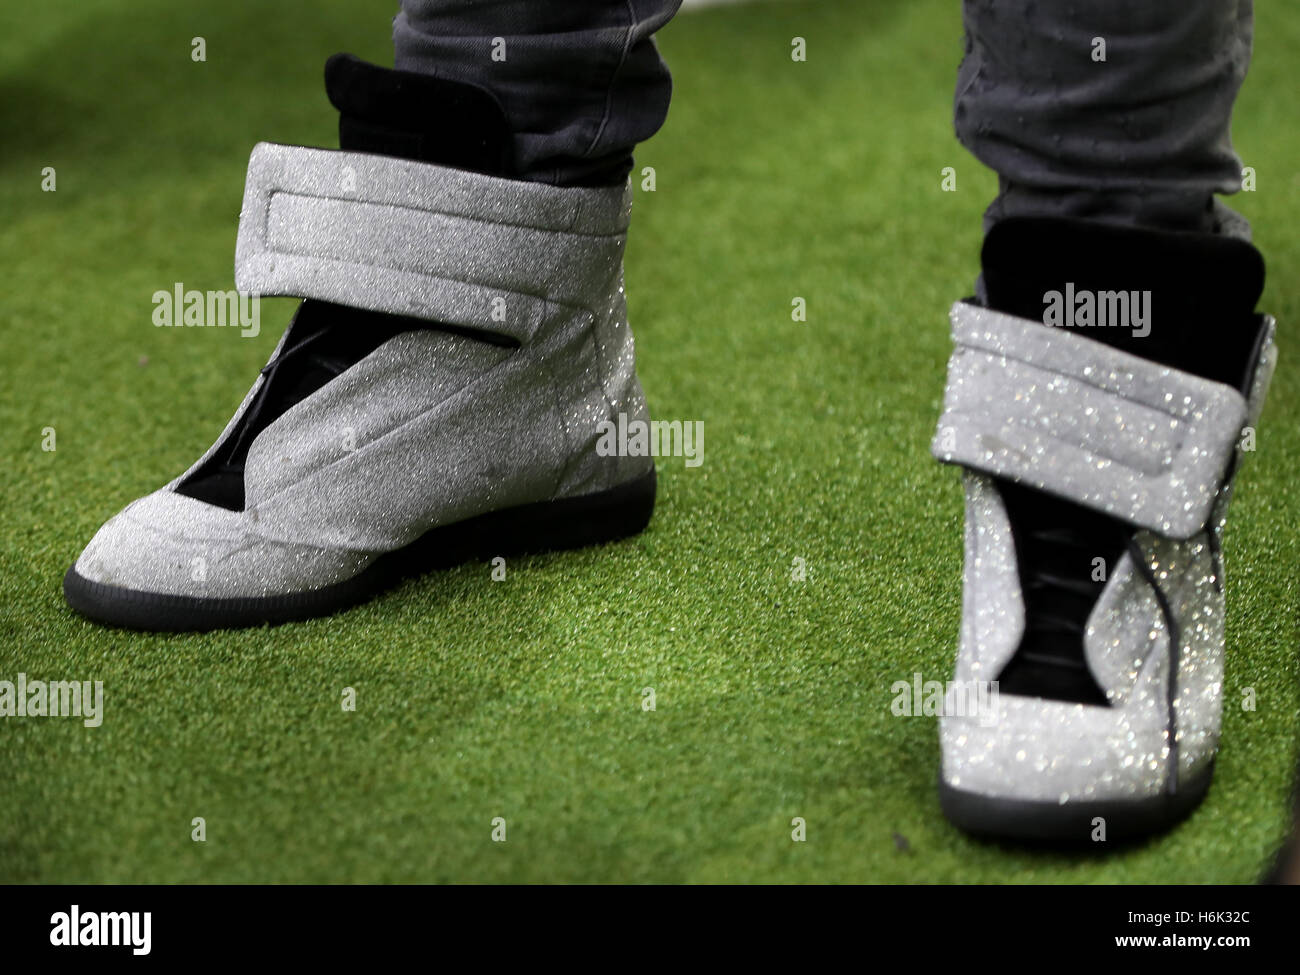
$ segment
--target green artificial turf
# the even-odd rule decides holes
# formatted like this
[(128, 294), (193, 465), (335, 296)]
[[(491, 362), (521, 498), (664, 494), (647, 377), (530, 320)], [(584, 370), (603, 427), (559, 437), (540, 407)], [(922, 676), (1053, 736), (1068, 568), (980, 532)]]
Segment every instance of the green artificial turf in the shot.
[[(160, 288), (228, 289), (247, 152), (259, 140), (333, 146), (336, 121), (320, 85), (323, 58), (340, 48), (388, 64), (391, 1), (83, 0), (0, 12), (0, 318), (4, 391), (0, 406), (0, 677), (103, 680), (106, 712), (101, 728), (53, 718), (0, 719), (0, 880), (84, 882), (579, 881), (891, 881), (1250, 882), (1284, 835), (1297, 736), (1297, 600), (1300, 322), (1300, 138), (1292, 111), (1300, 68), (1300, 7), (1259, 4), (1256, 60), (1236, 112), (1236, 146), (1258, 173), (1258, 191), (1238, 198), (1271, 265), (1264, 307), (1280, 319), (1282, 358), (1255, 454), (1242, 476), (1227, 539), (1230, 618), (1223, 748), (1210, 798), (1182, 828), (1136, 848), (1080, 856), (970, 841), (943, 820), (936, 797), (937, 723), (890, 714), (893, 681), (948, 678), (959, 617), (960, 495), (957, 475), (928, 457), (948, 348), (946, 307), (970, 290), (992, 178), (954, 141), (950, 98), (961, 47), (959, 4), (946, 0), (733, 5), (683, 15), (660, 34), (677, 90), (667, 128), (639, 151), (636, 165), (656, 168), (656, 192), (638, 191), (626, 273), (642, 377), (655, 415), (706, 422), (704, 466), (661, 459), (659, 509), (644, 536), (600, 549), (513, 561), (502, 583), (479, 563), (421, 579), (336, 618), (250, 631), (176, 636), (107, 631), (73, 616), (61, 600), (60, 577), (103, 519), (181, 472), (216, 436), (276, 342), (292, 304), (267, 301), (257, 339), (226, 329), (155, 329), (150, 296)], [(807, 38), (807, 62), (790, 60), (792, 37)], [(57, 168), (57, 192), (40, 192), (44, 166)], [(943, 167), (956, 167), (957, 192), (940, 192)], [(206, 38), (207, 62), (191, 61), (191, 37)], [(808, 322), (791, 321), (793, 297), (807, 299)], [(507, 843), (491, 841), (493, 818), (507, 819)], [(792, 818), (806, 820), (807, 842), (791, 842)], [(358, 691), (354, 714), (340, 708), (343, 687)], [(57, 450), (41, 450), (43, 427), (57, 429)], [(191, 819), (202, 816), (208, 840), (191, 841)], [(790, 580), (795, 558), (807, 560), (807, 581)], [(643, 688), (655, 688), (657, 710), (642, 710)], [(1256, 689), (1257, 710), (1240, 707), (1245, 687)]]

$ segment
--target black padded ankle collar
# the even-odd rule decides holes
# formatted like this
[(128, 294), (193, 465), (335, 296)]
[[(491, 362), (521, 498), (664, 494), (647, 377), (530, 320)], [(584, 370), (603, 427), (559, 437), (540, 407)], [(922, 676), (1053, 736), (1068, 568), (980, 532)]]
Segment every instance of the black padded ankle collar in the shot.
[(1027, 319), (1044, 320), (1045, 294), (1072, 286), (1074, 293), (1112, 291), (1151, 292), (1150, 334), (1137, 337), (1132, 329), (1119, 327), (1077, 328), (1076, 333), (1162, 364), (1243, 389), (1253, 368), (1261, 322), (1254, 309), (1264, 287), (1264, 260), (1257, 250), (1244, 240), (1215, 235), (1131, 228), (1077, 219), (1012, 217), (995, 225), (986, 236), (982, 255), (983, 277), (989, 307)]
[(492, 93), (477, 86), (414, 73), (388, 69), (370, 64), (348, 54), (335, 54), (327, 60), (325, 70), (326, 91), (331, 102), (340, 113), (340, 147), (348, 150), (388, 155), (509, 178), (514, 176), (511, 133), (504, 111)]

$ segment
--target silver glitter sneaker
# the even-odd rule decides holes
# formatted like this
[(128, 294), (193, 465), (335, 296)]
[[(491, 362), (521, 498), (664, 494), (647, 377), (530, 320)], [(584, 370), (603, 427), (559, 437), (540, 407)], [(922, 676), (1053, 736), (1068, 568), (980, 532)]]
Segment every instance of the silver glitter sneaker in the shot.
[[(1166, 827), (1192, 810), (1208, 790), (1219, 736), (1225, 639), (1221, 535), (1235, 471), (1260, 412), (1276, 358), (1273, 320), (1252, 312), (1264, 279), (1257, 251), (1240, 241), (1082, 225), (1076, 221), (1018, 221), (991, 233), (984, 252), (984, 277), (991, 303), (1018, 314), (960, 301), (951, 310), (953, 344), (943, 410), (931, 448), (937, 458), (963, 467), (966, 509), (963, 611), (954, 688), (997, 684), (991, 715), (946, 708), (941, 721), (941, 804), (949, 819), (972, 834), (1081, 842), (1129, 838)], [(1043, 308), (1063, 295), (1124, 294), (1147, 310), (1101, 328), (1096, 316), (1069, 329), (1044, 325)], [(1207, 296), (1210, 266), (1230, 282)]]
[(96, 621), (142, 629), (200, 629), (285, 621), (320, 615), (365, 599), (405, 575), (470, 559), (599, 543), (639, 532), (651, 517), (655, 492), (654, 462), (647, 456), (605, 456), (598, 448), (602, 432), (620, 420), (648, 421), (624, 305), (622, 262), (630, 203), (630, 188), (559, 188), (371, 153), (259, 144), (251, 156), (237, 242), (236, 280), (241, 292), (306, 298), (268, 364), (215, 445), (180, 478), (129, 505), (100, 529), (64, 578), (65, 595), (74, 609)]

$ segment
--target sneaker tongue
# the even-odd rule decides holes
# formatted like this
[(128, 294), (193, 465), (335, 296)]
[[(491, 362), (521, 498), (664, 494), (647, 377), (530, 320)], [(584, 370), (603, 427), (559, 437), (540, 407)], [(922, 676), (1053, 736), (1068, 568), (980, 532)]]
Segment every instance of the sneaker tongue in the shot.
[[(1264, 285), (1264, 262), (1258, 251), (1247, 241), (1218, 235), (1149, 230), (1065, 218), (1010, 218), (995, 225), (987, 234), (982, 253), (983, 282), (989, 307), (1020, 317), (1045, 322), (1050, 308), (1057, 312), (1054, 323), (1072, 327), (1077, 334), (1169, 366), (1243, 389), (1258, 340), (1258, 318), (1254, 310)], [(1120, 323), (1099, 324), (1104, 308), (1122, 311), (1125, 302), (1129, 310)]]
[(177, 492), (231, 510), (244, 510), (245, 501), (243, 473), (249, 449), (258, 435), (287, 411), (400, 332), (427, 326), (425, 322), (350, 308), (321, 301), (306, 300), (301, 303), (290, 326), (289, 336), (276, 360), (268, 364), (266, 380), (235, 429), (203, 465), (177, 486)]
[(372, 65), (349, 54), (334, 54), (325, 65), (326, 92), (331, 102), (340, 113), (340, 147), (347, 150), (388, 155), (502, 177), (512, 176), (512, 134), (503, 110), (490, 91), (470, 84)]

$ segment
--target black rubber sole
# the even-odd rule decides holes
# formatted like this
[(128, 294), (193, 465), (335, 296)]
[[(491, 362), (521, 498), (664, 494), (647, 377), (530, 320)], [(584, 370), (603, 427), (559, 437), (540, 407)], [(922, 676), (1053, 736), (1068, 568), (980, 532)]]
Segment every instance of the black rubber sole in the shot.
[(63, 581), (65, 599), (76, 612), (100, 624), (146, 631), (198, 631), (284, 623), (323, 616), (363, 602), (408, 577), (480, 559), (578, 548), (612, 541), (640, 533), (649, 522), (654, 506), (657, 476), (652, 468), (646, 475), (606, 491), (578, 497), (531, 504), (484, 514), (461, 522), (432, 529), (405, 548), (383, 555), (352, 579), (315, 590), (264, 597), (206, 599), (140, 591), (87, 580), (70, 567)]
[[(994, 797), (952, 787), (940, 778), (939, 789), (941, 807), (948, 820), (964, 831), (979, 837), (1027, 842), (1100, 847), (1116, 842), (1129, 841), (1166, 830), (1188, 816), (1204, 799), (1213, 778), (1213, 761), (1196, 777), (1182, 783), (1177, 792), (1142, 799), (1057, 802)], [(1105, 821), (1105, 843), (1094, 839), (1098, 817)]]

